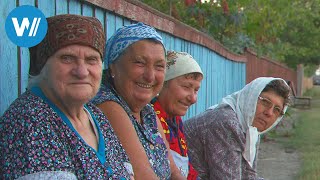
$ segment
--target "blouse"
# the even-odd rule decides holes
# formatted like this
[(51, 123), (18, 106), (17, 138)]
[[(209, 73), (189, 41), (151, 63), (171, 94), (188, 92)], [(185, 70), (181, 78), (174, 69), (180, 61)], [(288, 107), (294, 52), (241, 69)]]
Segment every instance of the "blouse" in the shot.
[(140, 124), (133, 115), (133, 114), (126, 102), (118, 95), (114, 88), (112, 88), (109, 84), (107, 85), (102, 84), (98, 93), (96, 97), (91, 101), (95, 104), (100, 104), (106, 101), (113, 101), (119, 104), (125, 110), (131, 121), (134, 127), (140, 141), (144, 148), (150, 164), (154, 171), (157, 176), (161, 179), (170, 179), (171, 174), (168, 156), (168, 152), (165, 143), (162, 138), (158, 130), (156, 119), (156, 115), (153, 109), (150, 104), (147, 104), (142, 110), (140, 114), (142, 119), (143, 124)]
[(249, 180), (258, 179), (256, 169), (256, 160), (252, 169), (249, 163), (243, 158), (242, 153), (244, 150), (246, 140), (239, 121), (235, 113), (230, 106), (224, 105), (213, 110), (208, 110), (184, 122), (185, 134), (189, 146), (189, 155), (191, 158), (191, 162), (196, 170), (198, 171), (200, 179), (238, 179)]
[(124, 150), (105, 115), (96, 107), (90, 103), (86, 104), (84, 107), (90, 114), (94, 121), (99, 136), (98, 147), (97, 151), (87, 144), (73, 127), (70, 121), (64, 113), (44, 95), (40, 88), (35, 87), (24, 93), (12, 103), (8, 109), (0, 119), (0, 150), (1, 154), (0, 159), (0, 179), (14, 179), (31, 174), (47, 171), (65, 171), (73, 174), (79, 179), (129, 179), (129, 175), (125, 167), (129, 160)]

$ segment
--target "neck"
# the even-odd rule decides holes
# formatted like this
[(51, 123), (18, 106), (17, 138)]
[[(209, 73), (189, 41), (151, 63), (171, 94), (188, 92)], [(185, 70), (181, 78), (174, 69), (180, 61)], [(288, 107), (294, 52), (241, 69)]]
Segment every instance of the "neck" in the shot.
[(75, 119), (81, 119), (81, 115), (82, 116), (86, 115), (83, 109), (84, 108), (84, 104), (80, 103), (76, 103), (73, 101), (68, 101), (58, 96), (53, 92), (47, 88), (47, 86), (40, 85), (40, 87), (46, 97), (54, 104), (64, 113), (65, 113), (68, 118)]

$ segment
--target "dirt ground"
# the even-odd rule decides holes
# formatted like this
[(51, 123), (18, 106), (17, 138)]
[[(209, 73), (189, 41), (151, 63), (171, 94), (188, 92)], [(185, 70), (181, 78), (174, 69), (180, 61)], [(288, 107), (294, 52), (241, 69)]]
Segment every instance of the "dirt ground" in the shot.
[(267, 134), (266, 139), (262, 139), (259, 149), (258, 156), (258, 175), (266, 180), (294, 180), (298, 172), (301, 165), (299, 154), (295, 149), (282, 145), (279, 141), (287, 140), (286, 135), (290, 134), (290, 131), (294, 126), (297, 120), (296, 113), (294, 113), (292, 117), (284, 119), (281, 124), (276, 127), (276, 133), (282, 135), (278, 138), (268, 138)]
[(258, 170), (259, 177), (263, 177), (266, 180), (294, 180), (298, 172), (300, 165), (300, 161), (298, 152), (291, 148), (284, 148), (282, 145), (275, 141), (270, 141), (266, 142), (262, 142), (259, 149)]

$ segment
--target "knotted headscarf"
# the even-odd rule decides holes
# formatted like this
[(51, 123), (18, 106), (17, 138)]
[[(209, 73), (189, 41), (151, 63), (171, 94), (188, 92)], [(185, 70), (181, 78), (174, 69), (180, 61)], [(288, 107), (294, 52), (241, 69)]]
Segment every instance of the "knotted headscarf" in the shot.
[[(258, 97), (264, 89), (271, 81), (276, 80), (282, 80), (287, 85), (285, 81), (280, 78), (264, 77), (260, 77), (247, 84), (243, 89), (225, 97), (220, 104), (226, 104), (230, 106), (236, 113), (242, 127), (243, 132), (246, 134), (246, 139), (244, 152), (242, 154), (244, 158), (250, 165), (252, 167), (255, 159), (256, 153), (256, 148), (259, 141), (259, 135), (263, 134), (267, 132), (277, 125), (281, 120), (283, 116), (278, 117), (274, 123), (267, 129), (262, 132), (258, 132), (257, 128), (252, 126), (255, 115)], [(285, 105), (283, 111), (285, 113), (287, 109), (288, 105)], [(213, 109), (217, 107), (216, 105), (209, 108), (209, 109)]]
[(112, 64), (122, 53), (122, 52), (132, 44), (138, 41), (146, 39), (151, 39), (155, 40), (159, 42), (164, 46), (162, 38), (156, 31), (153, 27), (144, 24), (140, 22), (139, 23), (126, 26), (123, 27), (117, 30), (108, 40), (106, 46), (106, 52), (105, 61), (106, 69), (108, 69), (111, 63)]
[(181, 52), (169, 51), (167, 53), (167, 64), (165, 80), (166, 81), (177, 77), (183, 75), (196, 72), (202, 74), (203, 76), (203, 74), (199, 65), (193, 57), (189, 54), (185, 52)]
[(103, 30), (101, 22), (96, 18), (70, 14), (65, 14), (63, 15), (58, 15), (51, 17), (47, 18), (48, 26), (48, 30), (46, 35), (42, 42), (37, 45), (33, 47), (29, 48), (30, 54), (30, 67), (29, 74), (34, 76), (39, 74), (42, 69), (47, 61), (47, 59), (51, 56), (58, 50), (66, 46), (75, 44), (88, 46), (93, 48), (99, 52), (102, 59), (104, 55), (105, 45), (105, 34)]

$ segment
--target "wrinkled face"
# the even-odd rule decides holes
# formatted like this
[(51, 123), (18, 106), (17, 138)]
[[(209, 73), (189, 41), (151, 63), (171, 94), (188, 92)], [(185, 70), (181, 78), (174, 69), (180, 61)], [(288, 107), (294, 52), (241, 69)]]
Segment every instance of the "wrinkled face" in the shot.
[(267, 92), (263, 92), (260, 94), (260, 98), (258, 98), (258, 99), (255, 116), (252, 126), (256, 127), (260, 133), (267, 129), (276, 121), (278, 117), (282, 116), (282, 112), (284, 107), (284, 98), (280, 96), (273, 91), (269, 91)]
[(169, 80), (164, 86), (158, 98), (161, 105), (169, 116), (181, 116), (185, 115), (188, 108), (197, 101), (197, 94), (200, 87), (200, 83), (203, 78), (200, 74), (196, 79), (189, 75), (190, 76), (187, 76), (183, 75), (176, 78)]
[(45, 66), (46, 70), (45, 79), (41, 82), (41, 86), (46, 94), (50, 99), (54, 101), (56, 100), (68, 103), (80, 103), (84, 104), (88, 102), (92, 98), (93, 98), (98, 91), (100, 84), (102, 73), (102, 61), (99, 52), (90, 47), (86, 46), (78, 45), (70, 45), (58, 50), (57, 52), (48, 58), (48, 60)]
[(142, 40), (133, 44), (121, 55), (117, 61), (110, 66), (111, 71), (111, 75), (114, 76), (114, 86), (117, 91), (124, 99), (128, 104), (132, 111), (139, 110), (152, 100), (151, 99), (157, 95), (161, 89), (163, 85), (165, 74), (165, 69), (166, 65), (164, 48), (163, 48), (162, 44), (153, 41), (147, 40)]

